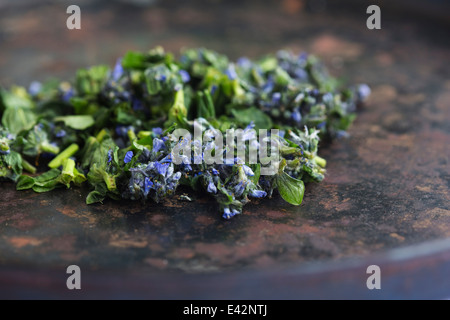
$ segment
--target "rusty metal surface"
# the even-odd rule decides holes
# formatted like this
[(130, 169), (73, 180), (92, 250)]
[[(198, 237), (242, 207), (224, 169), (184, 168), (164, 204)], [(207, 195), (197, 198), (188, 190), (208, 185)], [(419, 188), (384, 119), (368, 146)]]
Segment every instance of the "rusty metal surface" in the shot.
[[(86, 189), (59, 190), (46, 194), (24, 191), (16, 192), (11, 183), (0, 183), (0, 297), (74, 297), (65, 287), (65, 267), (76, 263), (86, 272), (85, 287), (77, 296), (99, 297), (198, 298), (256, 298), (289, 299), (305, 298), (450, 297), (450, 284), (447, 276), (450, 266), (450, 47), (441, 25), (418, 19), (409, 20), (397, 16), (395, 11), (384, 10), (382, 30), (370, 31), (365, 26), (365, 9), (362, 3), (355, 14), (333, 5), (317, 13), (306, 9), (301, 1), (283, 1), (281, 5), (269, 2), (265, 7), (249, 1), (239, 6), (219, 2), (202, 8), (197, 1), (183, 7), (156, 4), (142, 8), (126, 8), (121, 3), (106, 6), (101, 1), (83, 12), (82, 30), (74, 32), (65, 29), (65, 9), (51, 3), (17, 11), (13, 8), (0, 12), (0, 38), (2, 49), (0, 57), (0, 85), (23, 84), (53, 76), (67, 78), (79, 67), (101, 62), (110, 62), (129, 49), (146, 49), (158, 44), (177, 52), (181, 46), (206, 46), (236, 57), (242, 54), (255, 57), (284, 47), (316, 53), (323, 59), (333, 74), (344, 77), (347, 83), (366, 82), (372, 87), (372, 96), (350, 130), (350, 138), (323, 145), (318, 154), (328, 160), (326, 179), (322, 183), (307, 185), (303, 204), (299, 207), (289, 206), (279, 197), (255, 201), (245, 207), (243, 214), (229, 221), (222, 220), (213, 201), (199, 194), (193, 204), (172, 199), (162, 204), (106, 201), (103, 205), (85, 206)], [(367, 290), (365, 268), (370, 264), (379, 264), (384, 272), (383, 289), (377, 293)]]

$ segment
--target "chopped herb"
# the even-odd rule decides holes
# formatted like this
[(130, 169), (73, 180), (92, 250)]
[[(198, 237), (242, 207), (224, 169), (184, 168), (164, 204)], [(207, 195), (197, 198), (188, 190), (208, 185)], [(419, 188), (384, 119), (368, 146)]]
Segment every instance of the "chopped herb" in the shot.
[[(111, 68), (102, 65), (79, 70), (71, 83), (65, 82), (31, 83), (28, 90), (20, 87), (0, 88), (0, 179), (15, 181), (17, 190), (31, 189), (37, 192), (45, 192), (64, 186), (68, 188), (86, 184), (92, 189), (86, 199), (87, 204), (102, 202), (107, 198), (160, 201), (176, 194), (177, 187), (182, 184), (200, 192), (205, 192), (216, 200), (223, 218), (229, 219), (242, 212), (243, 206), (253, 198), (270, 198), (275, 190), (290, 204), (299, 205), (303, 200), (306, 182), (324, 180), (326, 160), (317, 155), (320, 139), (348, 136), (347, 130), (355, 118), (357, 108), (371, 93), (369, 86), (363, 84), (342, 88), (337, 80), (329, 75), (317, 57), (305, 54), (297, 55), (283, 50), (255, 61), (243, 57), (234, 62), (219, 53), (205, 49), (187, 49), (177, 58), (158, 47), (145, 53), (129, 52)], [(277, 150), (278, 157), (270, 158), (272, 148)], [(190, 197), (182, 194), (179, 199), (191, 201)], [(180, 129), (187, 133), (180, 137)], [(268, 129), (264, 135), (259, 129)]]

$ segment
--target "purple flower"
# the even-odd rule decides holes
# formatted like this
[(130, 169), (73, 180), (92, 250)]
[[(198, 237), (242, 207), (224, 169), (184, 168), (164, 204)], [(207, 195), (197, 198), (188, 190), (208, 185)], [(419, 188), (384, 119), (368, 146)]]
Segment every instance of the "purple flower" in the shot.
[(163, 140), (156, 138), (154, 138), (153, 141), (153, 150), (155, 153), (164, 148), (165, 148), (165, 145)]
[(179, 70), (179, 73), (183, 82), (185, 83), (189, 82), (191, 78), (190, 77), (189, 73), (185, 70)]
[(307, 60), (308, 56), (309, 55), (305, 52), (303, 52), (299, 55), (298, 60), (299, 62), (303, 62)]
[(29, 95), (35, 96), (40, 92), (42, 88), (42, 84), (41, 83), (37, 81), (34, 81), (30, 83), (28, 91), (31, 94)]
[(322, 128), (326, 125), (326, 121), (324, 121), (320, 123), (316, 126), (317, 129), (321, 129)]
[(244, 129), (242, 137), (243, 141), (253, 140), (256, 139), (256, 131), (253, 129), (254, 127), (255, 126), (253, 121)]
[(240, 57), (237, 61), (237, 65), (245, 69), (251, 68), (252, 64), (251, 60), (246, 57)]
[(162, 164), (158, 162), (155, 162), (155, 167), (157, 171), (160, 175), (165, 176), (167, 172), (167, 170), (170, 164), (168, 163), (166, 163)]
[(272, 102), (275, 103), (279, 103), (281, 98), (281, 93), (279, 92), (274, 92), (272, 95)]
[(173, 166), (169, 166), (166, 172), (166, 177), (169, 177), (173, 175), (174, 170)]
[(207, 189), (207, 192), (211, 193), (215, 193), (213, 194), (217, 193), (217, 189), (213, 182), (211, 182), (213, 181), (209, 182)]
[(347, 132), (344, 130), (339, 130), (336, 132), (336, 136), (338, 139), (343, 138), (347, 138), (349, 136), (348, 132)]
[(181, 172), (176, 172), (172, 177), (173, 180), (176, 181), (180, 179), (181, 177)]
[(219, 171), (214, 168), (212, 168), (212, 171), (211, 169), (213, 175), (219, 175)]
[(165, 77), (167, 76), (163, 74), (159, 74), (154, 78), (157, 80), (163, 82), (165, 81), (167, 77)]
[(69, 102), (72, 97), (74, 96), (74, 92), (72, 88), (71, 88), (68, 90), (63, 92), (62, 99), (65, 102)]
[(57, 132), (55, 136), (58, 138), (62, 138), (62, 137), (66, 136), (66, 132), (65, 130), (61, 130)]
[(225, 207), (224, 210), (224, 212), (222, 216), (223, 218), (228, 220), (228, 219), (232, 218), (235, 214), (231, 213), (230, 209), (227, 207)]
[(108, 158), (108, 163), (111, 163), (112, 161), (112, 149), (110, 149), (107, 154)]
[(260, 190), (253, 190), (250, 192), (250, 196), (257, 198), (262, 198), (266, 196), (268, 194), (264, 191)]
[(0, 150), (0, 155), (6, 155), (10, 154), (10, 149), (6, 150)]
[(215, 85), (214, 84), (211, 88), (211, 95), (214, 95), (215, 91), (217, 90), (217, 86)]
[(225, 73), (230, 80), (235, 80), (237, 78), (237, 74), (235, 68), (233, 64), (230, 64), (227, 69)]
[(370, 87), (366, 84), (360, 84), (357, 89), (357, 93), (358, 99), (362, 101), (366, 99), (371, 93), (371, 91)]
[(303, 69), (301, 68), (297, 68), (296, 70), (295, 68), (294, 74), (295, 78), (302, 80), (306, 80), (308, 76), (307, 72)]
[(153, 182), (147, 177), (145, 177), (144, 184), (144, 195), (147, 196), (150, 190), (153, 185)]
[(157, 135), (161, 135), (163, 132), (162, 128), (158, 127), (156, 127), (152, 129), (152, 132)]
[(329, 104), (327, 103), (332, 103), (333, 101), (333, 96), (332, 94), (328, 92), (329, 93), (325, 93), (322, 97), (322, 100), (323, 102)]
[(272, 79), (270, 77), (267, 82), (261, 87), (263, 88), (261, 88), (264, 93), (269, 93), (273, 90), (274, 86), (274, 83)]
[(254, 173), (251, 168), (246, 165), (244, 165), (242, 166), (244, 171), (247, 176), (254, 176)]
[(123, 74), (124, 70), (123, 71), (123, 67), (121, 63), (122, 59), (119, 58), (116, 62), (115, 66), (112, 73), (112, 79), (117, 82)]
[(299, 123), (301, 121), (302, 117), (300, 112), (298, 108), (295, 108), (292, 114), (292, 118), (295, 122)]
[(245, 183), (242, 181), (238, 183), (234, 188), (234, 192), (236, 197), (240, 197), (243, 193), (244, 192), (246, 187), (246, 183)]
[(125, 138), (129, 137), (128, 136), (128, 131), (131, 130), (132, 130), (134, 133), (135, 129), (134, 127), (130, 125), (131, 126), (118, 125), (117, 127), (116, 125), (115, 131), (117, 135), (117, 136)]
[(126, 164), (130, 162), (133, 156), (134, 155), (132, 151), (128, 151), (125, 156), (124, 159), (124, 163)]

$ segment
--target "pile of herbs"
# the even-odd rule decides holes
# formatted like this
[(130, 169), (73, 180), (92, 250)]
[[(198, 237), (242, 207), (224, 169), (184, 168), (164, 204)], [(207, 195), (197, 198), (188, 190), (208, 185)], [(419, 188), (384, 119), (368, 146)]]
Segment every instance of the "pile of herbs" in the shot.
[[(175, 196), (178, 185), (186, 185), (199, 192), (204, 190), (217, 200), (221, 214), (226, 220), (242, 212), (243, 206), (252, 198), (271, 197), (274, 190), (278, 190), (283, 199), (296, 206), (302, 202), (306, 182), (324, 180), (326, 161), (317, 155), (320, 138), (342, 137), (354, 119), (356, 108), (371, 92), (365, 84), (342, 89), (337, 80), (329, 75), (316, 56), (282, 51), (254, 61), (244, 57), (232, 62), (225, 56), (205, 48), (185, 50), (178, 58), (158, 47), (147, 52), (129, 52), (111, 69), (106, 64), (78, 70), (72, 82), (49, 81), (45, 83), (32, 82), (28, 90), (22, 87), (0, 88), (0, 181), (14, 180), (17, 190), (31, 189), (37, 192), (47, 192), (56, 188), (86, 185), (91, 189), (86, 199), (87, 204), (102, 202), (105, 198), (161, 201), (166, 197)], [(203, 152), (214, 149), (214, 141), (205, 137), (213, 130), (222, 131), (244, 129), (240, 139), (247, 143), (246, 148), (258, 150), (259, 144), (254, 134), (260, 129), (278, 129), (279, 134), (269, 138), (278, 145), (280, 157), (273, 175), (261, 175), (261, 166), (236, 157), (233, 161), (220, 164), (208, 163), (203, 159)], [(194, 132), (194, 125), (200, 125), (204, 140), (176, 139), (173, 135), (174, 129), (181, 128)], [(176, 164), (172, 161), (172, 151), (178, 143), (194, 150), (184, 163)]]

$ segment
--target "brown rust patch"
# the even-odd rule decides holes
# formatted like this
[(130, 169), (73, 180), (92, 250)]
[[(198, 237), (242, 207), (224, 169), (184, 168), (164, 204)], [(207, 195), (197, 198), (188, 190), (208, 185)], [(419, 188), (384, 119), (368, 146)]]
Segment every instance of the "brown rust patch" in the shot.
[(351, 42), (347, 40), (340, 38), (330, 34), (324, 34), (317, 37), (312, 44), (312, 50), (315, 54), (326, 57), (327, 56), (341, 56), (348, 59), (351, 58), (355, 58), (361, 55), (363, 51), (363, 47), (359, 43)]
[(164, 269), (167, 267), (168, 263), (169, 262), (165, 259), (149, 257), (144, 259), (144, 263), (152, 267), (159, 269)]
[(376, 104), (388, 102), (395, 100), (397, 96), (397, 90), (394, 86), (388, 85), (380, 85), (373, 88), (372, 93), (370, 97), (370, 103), (372, 104)]
[(285, 210), (267, 210), (269, 211), (265, 212), (266, 217), (270, 219), (276, 219), (285, 218), (286, 216), (286, 214)]
[(46, 247), (45, 245), (45, 250), (52, 250), (62, 252), (72, 252), (76, 251), (76, 246), (77, 236), (75, 235), (64, 235), (62, 236), (56, 237), (52, 237), (52, 238), (48, 240)]
[(157, 213), (159, 214), (150, 214), (149, 219), (149, 223), (154, 226), (162, 226), (166, 224), (169, 218), (168, 219), (167, 215), (161, 214)]
[(212, 225), (213, 224), (217, 222), (217, 217), (202, 215), (200, 215), (195, 218), (195, 222), (204, 226)]
[(430, 230), (436, 231), (445, 236), (450, 237), (450, 210), (437, 207), (424, 211), (424, 214), (418, 219), (414, 222), (413, 227), (419, 231), (432, 231)]
[(135, 237), (131, 235), (125, 234), (113, 234), (110, 239), (109, 241), (109, 245), (114, 247), (125, 248), (144, 248), (148, 246), (148, 242), (147, 239), (140, 237)]
[(227, 257), (232, 257), (233, 255), (233, 248), (223, 243), (197, 243), (195, 246), (195, 252), (199, 254), (203, 254), (214, 260), (220, 261), (223, 259), (227, 259)]
[(195, 252), (193, 249), (189, 248), (175, 248), (168, 256), (172, 257), (170, 258), (181, 259), (190, 259), (194, 257), (196, 253)]
[(16, 248), (21, 248), (27, 246), (37, 246), (41, 245), (44, 241), (44, 240), (33, 237), (9, 237), (11, 238), (7, 238), (7, 240), (10, 244)]
[(405, 239), (406, 238), (396, 233), (391, 233), (390, 236), (391, 237), (401, 242), (403, 242)]
[(79, 206), (75, 207), (71, 205), (67, 205), (62, 208), (63, 209), (57, 210), (64, 215), (69, 217), (75, 219), (84, 225), (93, 225), (97, 224), (98, 220), (98, 216), (97, 216), (88, 210), (82, 210), (86, 208), (82, 208)]

